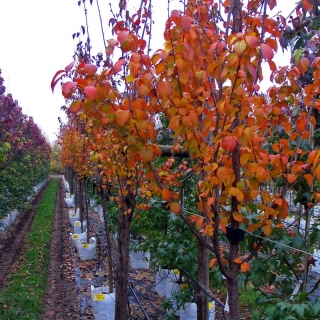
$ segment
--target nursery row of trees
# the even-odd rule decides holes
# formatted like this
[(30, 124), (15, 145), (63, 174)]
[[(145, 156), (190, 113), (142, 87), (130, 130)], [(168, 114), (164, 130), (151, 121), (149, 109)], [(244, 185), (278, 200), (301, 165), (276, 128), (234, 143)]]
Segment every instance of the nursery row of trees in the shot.
[[(264, 240), (270, 238), (293, 247), (306, 248), (306, 243), (315, 243), (317, 229), (303, 238), (293, 226), (284, 229), (284, 221), (289, 215), (286, 193), (290, 190), (299, 191), (296, 201), (302, 203), (307, 222), (313, 207), (319, 200), (320, 157), (316, 137), (318, 126), (320, 77), (319, 36), (319, 6), (316, 0), (300, 0), (289, 21), (281, 15), (272, 13), (277, 9), (275, 0), (228, 0), (224, 1), (204, 0), (184, 0), (181, 10), (172, 10), (165, 25), (164, 45), (151, 55), (150, 40), (152, 33), (152, 0), (141, 0), (138, 12), (130, 14), (126, 1), (120, 1), (120, 12), (109, 21), (114, 37), (105, 43), (105, 57), (100, 68), (101, 59), (92, 58), (89, 35), (85, 46), (79, 45), (75, 60), (64, 69), (57, 72), (52, 81), (52, 90), (62, 78), (62, 93), (67, 102), (68, 123), (61, 126), (60, 139), (64, 166), (76, 174), (79, 181), (94, 180), (102, 191), (102, 199), (112, 201), (117, 208), (118, 257), (116, 275), (116, 319), (127, 319), (127, 302), (128, 264), (131, 224), (141, 218), (141, 210), (145, 210), (143, 217), (151, 222), (158, 218), (151, 209), (161, 202), (191, 231), (198, 246), (194, 264), (198, 267), (197, 280), (208, 289), (209, 268), (217, 268), (226, 279), (231, 319), (240, 319), (238, 292), (239, 279), (245, 279), (258, 286), (267, 283), (284, 284), (275, 280), (278, 275), (301, 274), (297, 266), (303, 261), (300, 254), (293, 250), (288, 250)], [(292, 61), (280, 69), (273, 60), (280, 43), (293, 49)], [(199, 319), (206, 319), (208, 315), (208, 297), (200, 291), (197, 297)], [(270, 69), (272, 84), (265, 94), (261, 92), (260, 85), (265, 83), (263, 65)], [(286, 277), (287, 285), (279, 288), (278, 292), (282, 298), (292, 293), (284, 291), (293, 286), (293, 279)], [(108, 213), (105, 211), (106, 228), (108, 231)], [(169, 225), (163, 225), (163, 233), (167, 233)]]
[(21, 108), (10, 94), (5, 94), (4, 80), (1, 76), (1, 69), (0, 72), (0, 173), (0, 219), (13, 210), (20, 210), (24, 208), (28, 202), (28, 198), (34, 193), (33, 187), (47, 178), (49, 173), (49, 163), (51, 147), (39, 128), (34, 122), (32, 118), (23, 114)]

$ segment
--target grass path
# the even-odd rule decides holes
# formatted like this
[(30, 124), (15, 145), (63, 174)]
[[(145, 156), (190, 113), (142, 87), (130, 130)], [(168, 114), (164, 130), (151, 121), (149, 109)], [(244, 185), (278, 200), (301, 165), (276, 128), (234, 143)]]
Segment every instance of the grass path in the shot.
[(52, 225), (55, 209), (56, 195), (58, 184), (58, 179), (52, 179), (37, 210), (31, 229), (26, 235), (27, 248), (25, 252), (16, 263), (17, 267), (15, 272), (8, 277), (6, 282), (0, 293), (0, 320), (23, 320), (27, 319), (38, 320), (42, 318), (47, 286), (47, 280), (50, 251), (50, 246)]

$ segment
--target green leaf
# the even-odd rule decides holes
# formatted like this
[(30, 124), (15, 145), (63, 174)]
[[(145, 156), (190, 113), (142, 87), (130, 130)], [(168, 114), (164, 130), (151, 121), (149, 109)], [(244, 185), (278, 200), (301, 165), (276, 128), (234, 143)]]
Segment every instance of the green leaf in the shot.
[(306, 309), (309, 309), (309, 306), (307, 304), (303, 303), (304, 304), (299, 304), (299, 305), (297, 304), (292, 307), (292, 311), (294, 311), (302, 318), (304, 315)]

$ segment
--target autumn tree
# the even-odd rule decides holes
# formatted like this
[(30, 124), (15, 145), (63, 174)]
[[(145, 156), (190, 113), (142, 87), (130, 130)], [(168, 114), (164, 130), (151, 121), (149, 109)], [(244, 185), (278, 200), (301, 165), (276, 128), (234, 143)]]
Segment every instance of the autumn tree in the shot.
[[(108, 39), (106, 67), (100, 72), (97, 67), (85, 61), (76, 64), (71, 79), (63, 84), (62, 91), (66, 98), (75, 97), (68, 110), (91, 122), (92, 160), (97, 161), (118, 192), (116, 199), (118, 206), (118, 265), (116, 285), (116, 319), (126, 319), (127, 274), (130, 226), (134, 216), (137, 194), (146, 196), (161, 195), (172, 212), (180, 215), (198, 240), (201, 254), (202, 268), (207, 268), (208, 249), (216, 256), (209, 264), (218, 266), (227, 283), (231, 319), (239, 319), (238, 278), (240, 272), (249, 272), (249, 261), (256, 256), (263, 240), (251, 245), (251, 252), (246, 258), (239, 255), (239, 244), (243, 239), (245, 231), (264, 238), (277, 235), (283, 227), (283, 221), (288, 215), (288, 204), (285, 198), (286, 192), (292, 189), (301, 178), (311, 187), (320, 177), (319, 150), (303, 150), (302, 141), (309, 138), (311, 129), (317, 123), (312, 111), (319, 108), (319, 56), (309, 60), (302, 56), (297, 58), (293, 66), (278, 68), (273, 60), (285, 21), (283, 16), (273, 17), (266, 12), (276, 9), (276, 0), (227, 0), (221, 3), (210, 0), (188, 0), (183, 11), (173, 10), (167, 21), (164, 34), (165, 46), (150, 57), (146, 51), (146, 42), (139, 32), (141, 13), (112, 20), (115, 39)], [(156, 169), (152, 162), (156, 156), (160, 156), (163, 149), (155, 143), (157, 137), (156, 122), (160, 116), (167, 118), (174, 141), (170, 154), (178, 153), (182, 147), (189, 159), (185, 169), (192, 173), (198, 200), (198, 211), (189, 216), (183, 205), (183, 198), (179, 193), (179, 176), (170, 170), (170, 164)], [(267, 90), (267, 95), (261, 93), (260, 85), (264, 80), (263, 63), (269, 67), (274, 84)], [(200, 296), (198, 307), (198, 319), (204, 319), (207, 315), (206, 299)], [(298, 81), (309, 69), (314, 80), (305, 87)], [(72, 69), (72, 65), (57, 73), (53, 81), (53, 86)], [(320, 193), (312, 192), (308, 206), (319, 200)], [(147, 2), (143, 0), (144, 17), (146, 22), (150, 11)], [(313, 9), (312, 3), (304, 0), (299, 4), (308, 11)], [(228, 248), (222, 247), (220, 239), (228, 238)], [(121, 53), (119, 58), (114, 54), (118, 49)], [(293, 115), (291, 110), (298, 106), (297, 112)], [(123, 0), (121, 10), (126, 7)], [(202, 282), (208, 281), (204, 276)]]

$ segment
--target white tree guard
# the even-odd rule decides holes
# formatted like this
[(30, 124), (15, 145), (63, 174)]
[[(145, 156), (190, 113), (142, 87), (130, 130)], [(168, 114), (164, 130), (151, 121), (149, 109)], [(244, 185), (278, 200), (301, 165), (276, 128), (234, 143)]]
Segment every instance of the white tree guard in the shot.
[(149, 269), (149, 268), (150, 262), (149, 264), (150, 258), (150, 252), (141, 252), (143, 251), (134, 252), (130, 251), (130, 259), (132, 268), (137, 269)]
[(95, 288), (91, 285), (91, 301), (95, 320), (114, 320), (115, 318), (115, 293), (109, 293), (109, 289), (108, 286), (104, 287), (99, 287)]

